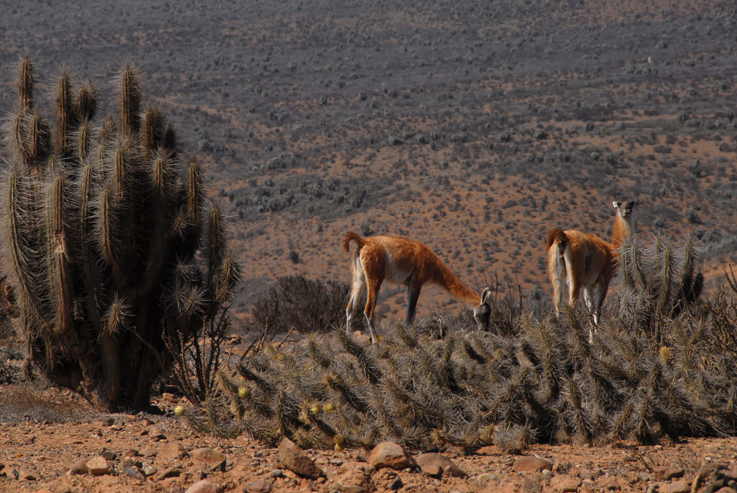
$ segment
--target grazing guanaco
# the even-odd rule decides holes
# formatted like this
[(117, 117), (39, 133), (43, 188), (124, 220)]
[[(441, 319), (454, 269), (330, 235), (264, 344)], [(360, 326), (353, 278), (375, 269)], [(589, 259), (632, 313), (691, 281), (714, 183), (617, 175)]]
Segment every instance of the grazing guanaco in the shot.
[[(568, 305), (574, 307), (581, 289), (583, 289), (585, 303), (588, 310), (593, 313), (594, 326), (598, 325), (600, 316), (601, 306), (606, 296), (609, 285), (617, 269), (618, 250), (622, 243), (634, 235), (634, 222), (632, 214), (635, 202), (627, 199), (613, 202), (616, 212), (611, 244), (606, 242), (594, 234), (588, 234), (575, 230), (562, 231), (558, 229), (551, 229), (547, 235), (546, 249), (549, 256), (549, 276), (554, 289), (554, 300), (556, 312), (560, 314), (560, 304), (565, 282), (568, 287), (569, 296)], [(590, 327), (590, 339), (593, 339), (593, 333)]]
[(488, 326), (491, 309), (488, 302), (490, 291), (488, 287), (480, 295), (462, 283), (458, 276), (448, 267), (426, 246), (418, 242), (399, 237), (388, 236), (362, 237), (353, 232), (348, 232), (342, 242), (343, 249), (348, 253), (351, 240), (356, 243), (357, 248), (353, 255), (352, 268), (353, 278), (351, 295), (346, 310), (346, 334), (350, 331), (352, 313), (362, 293), (367, 290), (367, 301), (363, 312), (368, 323), (372, 343), (377, 341), (373, 324), (373, 316), (379, 290), (384, 281), (407, 286), (407, 297), (408, 303), (405, 324), (410, 325), (414, 319), (416, 306), (422, 287), (427, 284), (436, 284), (472, 309), (478, 330), (483, 330)]

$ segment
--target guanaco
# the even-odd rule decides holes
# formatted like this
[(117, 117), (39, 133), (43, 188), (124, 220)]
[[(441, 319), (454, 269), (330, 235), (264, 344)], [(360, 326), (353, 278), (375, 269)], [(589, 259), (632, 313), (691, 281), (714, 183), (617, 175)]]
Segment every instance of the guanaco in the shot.
[(351, 294), (346, 310), (346, 334), (350, 331), (352, 314), (362, 293), (367, 290), (367, 299), (364, 312), (369, 328), (371, 340), (375, 344), (376, 338), (373, 317), (379, 290), (384, 281), (407, 286), (407, 299), (408, 303), (405, 323), (409, 325), (413, 322), (417, 303), (422, 287), (427, 284), (436, 284), (472, 309), (478, 330), (485, 330), (488, 326), (491, 310), (488, 302), (490, 290), (487, 286), (480, 295), (462, 283), (458, 276), (448, 267), (427, 247), (419, 242), (400, 237), (388, 236), (362, 237), (353, 232), (348, 232), (342, 242), (343, 249), (348, 253), (351, 241), (356, 242), (357, 248), (353, 255), (352, 266), (353, 281)]
[[(547, 235), (546, 248), (549, 258), (548, 270), (550, 279), (553, 286), (556, 313), (560, 313), (560, 305), (565, 283), (567, 283), (569, 295), (568, 305), (572, 307), (576, 304), (581, 289), (583, 289), (585, 303), (589, 313), (593, 312), (593, 322), (596, 327), (599, 322), (601, 306), (606, 296), (609, 285), (617, 269), (618, 250), (622, 243), (634, 235), (634, 221), (632, 215), (635, 201), (625, 200), (612, 202), (616, 212), (611, 244), (606, 242), (594, 234), (588, 234), (575, 230), (551, 229)], [(590, 340), (594, 338), (590, 327)]]

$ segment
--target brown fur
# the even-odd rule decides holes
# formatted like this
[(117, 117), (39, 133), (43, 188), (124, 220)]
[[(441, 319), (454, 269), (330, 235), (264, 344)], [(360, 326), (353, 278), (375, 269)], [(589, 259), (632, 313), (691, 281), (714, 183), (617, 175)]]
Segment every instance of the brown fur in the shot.
[(354, 241), (358, 247), (354, 253), (352, 262), (353, 284), (351, 295), (347, 308), (347, 329), (349, 328), (351, 314), (363, 291), (367, 289), (367, 300), (364, 312), (373, 336), (373, 326), (372, 322), (379, 289), (384, 281), (408, 286), (408, 308), (406, 322), (411, 323), (414, 317), (416, 304), (422, 287), (427, 284), (438, 285), (460, 301), (471, 307), (478, 307), (484, 304), (487, 291), (480, 295), (463, 284), (456, 274), (449, 268), (427, 247), (421, 243), (404, 238), (391, 236), (380, 236), (364, 238), (353, 232), (348, 232), (341, 243), (345, 251), (349, 251), (350, 241)]
[(617, 271), (618, 247), (635, 233), (631, 212), (635, 202), (613, 202), (617, 210), (611, 244), (594, 234), (588, 234), (575, 230), (551, 229), (547, 235), (546, 246), (549, 256), (549, 276), (554, 289), (554, 300), (556, 311), (560, 313), (560, 305), (564, 283), (568, 285), (569, 298), (568, 303), (571, 307), (575, 306), (581, 290), (584, 289), (585, 301), (588, 309), (593, 312), (594, 324), (598, 324), (601, 305), (607, 293), (609, 284)]

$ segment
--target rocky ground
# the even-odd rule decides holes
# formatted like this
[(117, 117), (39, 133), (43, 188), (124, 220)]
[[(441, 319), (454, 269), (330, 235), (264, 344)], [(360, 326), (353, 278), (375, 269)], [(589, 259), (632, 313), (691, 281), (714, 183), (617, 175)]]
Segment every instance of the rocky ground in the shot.
[(676, 444), (670, 442), (646, 446), (622, 442), (602, 448), (572, 445), (534, 445), (521, 456), (504, 454), (493, 446), (483, 447), (470, 456), (447, 450), (440, 457), (435, 454), (404, 453), (397, 445), (383, 443), (370, 453), (364, 450), (299, 450), (294, 444), (283, 442), (279, 448), (268, 447), (244, 435), (229, 440), (195, 433), (183, 418), (175, 417), (174, 408), (181, 403), (173, 394), (163, 393), (155, 398), (149, 413), (129, 414), (98, 414), (74, 393), (45, 386), (39, 381), (0, 386), (0, 491), (5, 492), (204, 492), (333, 491), (356, 492), (384, 491), (491, 492), (587, 492), (591, 491), (726, 492), (737, 491), (737, 438), (688, 439)]

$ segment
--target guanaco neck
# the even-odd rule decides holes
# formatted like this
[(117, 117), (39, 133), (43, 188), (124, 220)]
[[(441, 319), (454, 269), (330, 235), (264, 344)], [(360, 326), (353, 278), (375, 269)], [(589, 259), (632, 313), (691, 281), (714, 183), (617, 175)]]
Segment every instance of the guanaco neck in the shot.
[(616, 213), (615, 220), (611, 242), (615, 249), (620, 247), (622, 243), (632, 238), (634, 234), (634, 224), (633, 215), (630, 213), (627, 218), (623, 218), (618, 210)]
[(455, 273), (441, 261), (437, 258), (435, 274), (430, 282), (438, 285), (443, 288), (455, 298), (470, 307), (475, 307), (481, 304), (481, 299), (480, 295), (465, 285)]

